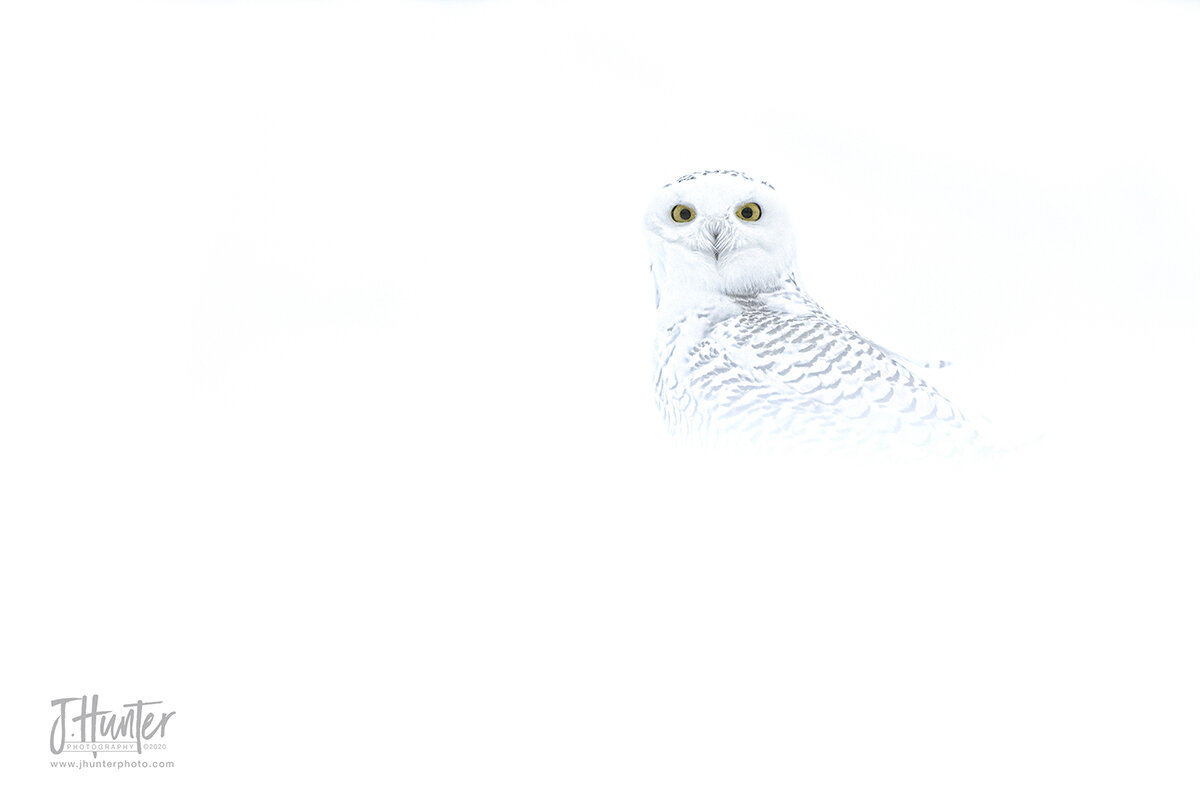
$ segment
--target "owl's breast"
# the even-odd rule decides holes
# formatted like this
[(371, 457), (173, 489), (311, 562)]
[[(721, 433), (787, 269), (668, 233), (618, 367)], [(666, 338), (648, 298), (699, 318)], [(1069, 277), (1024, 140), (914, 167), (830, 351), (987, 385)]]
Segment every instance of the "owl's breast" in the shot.
[(699, 372), (721, 356), (709, 337), (716, 326), (736, 315), (741, 310), (729, 304), (716, 304), (661, 321), (656, 339), (654, 364), (657, 400), (668, 426), (675, 432), (693, 433), (707, 430), (710, 415), (705, 406), (703, 393), (699, 391), (696, 379)]

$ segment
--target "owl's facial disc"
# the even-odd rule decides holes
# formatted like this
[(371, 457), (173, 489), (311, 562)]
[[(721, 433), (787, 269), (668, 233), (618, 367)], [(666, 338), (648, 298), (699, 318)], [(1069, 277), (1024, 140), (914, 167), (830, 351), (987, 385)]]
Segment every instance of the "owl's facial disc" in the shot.
[(788, 218), (773, 188), (736, 172), (694, 173), (662, 188), (655, 194), (644, 218), (657, 278), (669, 294), (675, 287), (682, 291), (715, 291), (739, 296), (777, 288), (783, 278), (792, 272), (795, 254), (794, 237)]
[(715, 265), (719, 268), (722, 257), (739, 244), (739, 223), (756, 221), (761, 218), (761, 208), (758, 203), (748, 202), (726, 211), (715, 210), (711, 213), (701, 214), (691, 205), (684, 203), (675, 204), (670, 210), (670, 219), (682, 229), (683, 239), (693, 249), (711, 257)]

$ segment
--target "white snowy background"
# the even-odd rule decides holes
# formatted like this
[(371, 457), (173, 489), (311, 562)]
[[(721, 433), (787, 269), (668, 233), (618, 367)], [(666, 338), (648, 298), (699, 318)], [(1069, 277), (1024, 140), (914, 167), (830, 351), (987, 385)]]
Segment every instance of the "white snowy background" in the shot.
[[(1197, 273), (1200, 266), (1200, 2), (1055, 0), (1005, 2), (226, 2), (42, 0), (0, 9), (0, 518), (3, 522), (0, 764), (13, 797), (794, 798), (1196, 797), (1200, 708), (1196, 523)], [(694, 169), (741, 169), (785, 192), (800, 233), (801, 279), (831, 312), (899, 353), (955, 362), (927, 378), (1003, 434), (1012, 452), (985, 463), (862, 464), (686, 450), (660, 433), (650, 387), (651, 286), (639, 223), (647, 197), (659, 185)], [(160, 698), (177, 711), (168, 739), (174, 771), (64, 772), (48, 769), (49, 699), (95, 692), (111, 703)]]

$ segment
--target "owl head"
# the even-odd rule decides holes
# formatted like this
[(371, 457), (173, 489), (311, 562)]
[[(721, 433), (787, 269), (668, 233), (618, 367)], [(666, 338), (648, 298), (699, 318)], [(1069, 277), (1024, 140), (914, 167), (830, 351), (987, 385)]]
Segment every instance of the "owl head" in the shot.
[(735, 171), (708, 171), (689, 174), (661, 188), (653, 197), (644, 218), (651, 257), (651, 266), (659, 294), (665, 297), (713, 293), (741, 297), (752, 296), (779, 288), (795, 269), (795, 236), (788, 216), (773, 186)]

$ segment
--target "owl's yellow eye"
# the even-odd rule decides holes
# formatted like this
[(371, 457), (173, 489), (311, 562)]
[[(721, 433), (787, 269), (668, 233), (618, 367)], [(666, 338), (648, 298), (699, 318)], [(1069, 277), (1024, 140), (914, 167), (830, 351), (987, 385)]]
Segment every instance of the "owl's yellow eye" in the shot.
[(761, 218), (761, 207), (756, 203), (751, 202), (742, 205), (735, 212), (738, 218), (749, 221), (755, 221)]
[(680, 223), (690, 222), (695, 217), (695, 213), (693, 209), (685, 205), (680, 204), (674, 206), (671, 212), (671, 216), (674, 221)]

